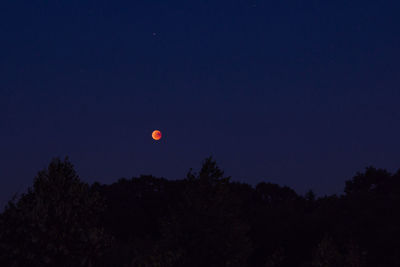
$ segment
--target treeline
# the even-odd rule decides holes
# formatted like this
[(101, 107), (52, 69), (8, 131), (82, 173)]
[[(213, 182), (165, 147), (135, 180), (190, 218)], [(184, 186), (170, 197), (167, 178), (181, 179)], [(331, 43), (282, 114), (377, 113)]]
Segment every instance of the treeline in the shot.
[(46, 169), (38, 173), (28, 191), (10, 201), (0, 216), (0, 266), (20, 267), (51, 266), (64, 267), (90, 266), (94, 267), (163, 266), (195, 266), (318, 267), (387, 267), (400, 266), (400, 171), (394, 174), (371, 167), (346, 182), (344, 194), (316, 198), (311, 191), (303, 197), (290, 188), (263, 182), (253, 187), (247, 184), (234, 182), (222, 172), (211, 158), (207, 158), (197, 173), (190, 171), (185, 179), (173, 181), (151, 176), (120, 180), (110, 185), (96, 183), (89, 185), (81, 181), (69, 160), (54, 159)]

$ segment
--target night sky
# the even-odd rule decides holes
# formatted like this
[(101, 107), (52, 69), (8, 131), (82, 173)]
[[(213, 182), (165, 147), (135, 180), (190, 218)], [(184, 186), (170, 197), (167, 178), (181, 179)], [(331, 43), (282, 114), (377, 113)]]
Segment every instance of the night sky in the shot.
[[(53, 157), (69, 156), (83, 180), (89, 182), (111, 183), (120, 178), (149, 174), (174, 179), (184, 178), (190, 167), (198, 169), (205, 157), (212, 155), (220, 166), (233, 180), (252, 184), (267, 181), (289, 186), (302, 194), (311, 188), (319, 195), (341, 193), (347, 180), (370, 164), (393, 171), (400, 167), (400, 0), (316, 1), (207, 0), (175, 1), (91, 1), (83, 0), (33, 1), (3, 0), (0, 5), (0, 205), (4, 204), (16, 192), (22, 193), (30, 186), (37, 171), (45, 167)], [(150, 137), (154, 129), (162, 130), (163, 138), (157, 142)]]

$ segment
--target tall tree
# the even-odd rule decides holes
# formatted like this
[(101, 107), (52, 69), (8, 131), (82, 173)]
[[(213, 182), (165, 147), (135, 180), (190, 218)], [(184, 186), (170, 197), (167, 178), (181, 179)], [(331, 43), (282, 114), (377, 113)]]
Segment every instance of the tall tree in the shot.
[(0, 219), (0, 266), (93, 266), (101, 255), (107, 243), (107, 239), (102, 228), (97, 225), (98, 214), (103, 210), (103, 205), (97, 194), (90, 191), (88, 185), (80, 180), (68, 158), (64, 160), (54, 159), (45, 170), (39, 172), (34, 181), (33, 187), (20, 197), (18, 201), (13, 201), (9, 203)]
[(166, 240), (170, 245), (175, 246), (180, 256), (180, 266), (246, 266), (248, 257), (251, 251), (251, 246), (250, 241), (247, 235), (249, 227), (245, 221), (240, 217), (240, 199), (230, 190), (229, 183), (229, 177), (225, 177), (223, 173), (212, 158), (207, 158), (204, 162), (200, 172), (196, 174), (189, 172), (183, 194), (182, 201), (178, 207), (174, 207), (171, 211), (171, 219), (166, 223), (165, 234)]

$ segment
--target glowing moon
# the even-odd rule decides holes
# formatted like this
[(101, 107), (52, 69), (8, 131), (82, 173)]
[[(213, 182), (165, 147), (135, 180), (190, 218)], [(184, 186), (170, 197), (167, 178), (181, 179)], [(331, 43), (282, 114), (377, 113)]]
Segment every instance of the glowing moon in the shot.
[(155, 140), (160, 140), (162, 136), (161, 132), (158, 130), (154, 130), (152, 133), (152, 138)]

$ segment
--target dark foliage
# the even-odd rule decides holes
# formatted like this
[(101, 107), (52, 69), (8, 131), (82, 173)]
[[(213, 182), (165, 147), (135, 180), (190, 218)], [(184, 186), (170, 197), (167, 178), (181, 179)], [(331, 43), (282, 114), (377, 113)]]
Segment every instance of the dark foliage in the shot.
[(103, 208), (103, 204), (100, 200), (99, 193), (91, 192), (88, 185), (80, 181), (68, 159), (62, 161), (55, 159), (50, 164), (47, 170), (40, 171), (34, 181), (33, 187), (20, 197), (18, 201), (10, 201), (0, 219), (0, 266), (93, 266), (104, 250), (108, 241), (102, 227), (99, 226), (98, 216)]
[(384, 170), (368, 167), (364, 173), (358, 173), (345, 184), (345, 195), (317, 197), (311, 190), (302, 197), (288, 187), (263, 182), (254, 187), (242, 183), (232, 182), (218, 167), (212, 158), (207, 158), (198, 173), (190, 171), (185, 179), (173, 181), (151, 176), (120, 180), (110, 185), (94, 184), (90, 187), (79, 180), (68, 160), (55, 160), (35, 178), (33, 187), (25, 194), (10, 202), (0, 217), (0, 266), (177, 266), (205, 266), (332, 267), (400, 266), (400, 214), (400, 171), (392, 174)]

